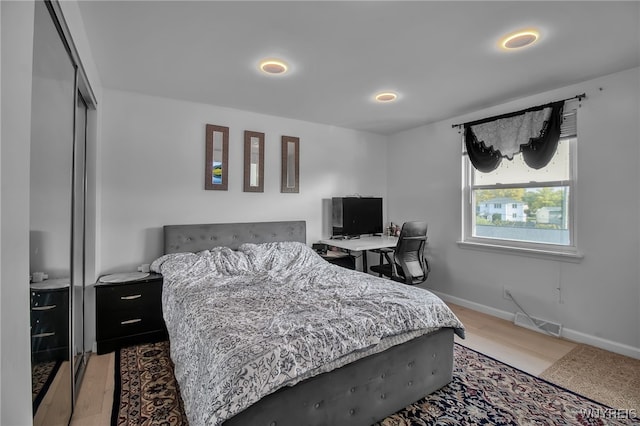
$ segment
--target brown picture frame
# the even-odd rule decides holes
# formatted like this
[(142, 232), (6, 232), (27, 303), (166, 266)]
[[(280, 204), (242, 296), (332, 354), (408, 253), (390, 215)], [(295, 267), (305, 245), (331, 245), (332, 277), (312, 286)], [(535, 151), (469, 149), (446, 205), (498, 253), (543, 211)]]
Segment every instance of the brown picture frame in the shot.
[(299, 138), (291, 136), (282, 136), (281, 143), (281, 193), (299, 193)]
[[(205, 151), (205, 190), (228, 190), (228, 161), (229, 131), (229, 127), (207, 124), (205, 142), (206, 146)], [(219, 137), (216, 133), (220, 134)]]
[(265, 134), (260, 132), (248, 131), (244, 131), (244, 192), (264, 192), (264, 156)]

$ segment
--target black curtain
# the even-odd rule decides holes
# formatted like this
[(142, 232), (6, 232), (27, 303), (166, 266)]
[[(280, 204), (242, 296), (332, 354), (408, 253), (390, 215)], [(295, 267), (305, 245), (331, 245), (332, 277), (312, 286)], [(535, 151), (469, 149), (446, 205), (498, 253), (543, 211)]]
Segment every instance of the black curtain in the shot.
[(491, 141), (479, 141), (473, 131), (473, 126), (493, 121), (512, 117), (532, 111), (536, 111), (546, 108), (551, 108), (551, 113), (547, 121), (545, 121), (537, 137), (532, 137), (527, 144), (521, 146), (520, 151), (526, 164), (531, 168), (538, 169), (545, 167), (549, 162), (555, 153), (560, 136), (564, 100), (517, 112), (464, 124), (465, 134), (465, 144), (469, 158), (473, 166), (481, 172), (487, 173), (496, 169), (502, 161), (503, 155), (493, 148)]
[(467, 153), (472, 164), (478, 171), (485, 173), (491, 172), (497, 168), (501, 162), (502, 158), (499, 152), (494, 150), (491, 146), (487, 146), (482, 142), (478, 141), (471, 128), (465, 125), (465, 142)]
[(563, 112), (564, 101), (560, 101), (552, 104), (552, 111), (548, 121), (544, 124), (540, 137), (531, 139), (529, 144), (522, 147), (521, 151), (525, 162), (530, 167), (536, 169), (540, 169), (546, 166), (554, 155), (556, 151), (560, 136)]

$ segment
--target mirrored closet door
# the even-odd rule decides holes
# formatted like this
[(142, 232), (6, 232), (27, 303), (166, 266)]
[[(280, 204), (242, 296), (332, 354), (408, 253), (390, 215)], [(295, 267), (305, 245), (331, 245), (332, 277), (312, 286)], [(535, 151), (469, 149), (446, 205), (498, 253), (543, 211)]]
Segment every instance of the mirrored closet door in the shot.
[(59, 3), (50, 1), (36, 1), (34, 16), (34, 43), (32, 99), (30, 180), (30, 296), (33, 425), (67, 425), (73, 412), (73, 407), (88, 355), (84, 338), (84, 300), (86, 268), (86, 200), (87, 104), (79, 85), (81, 75), (65, 34)]
[(43, 425), (49, 423), (62, 424), (72, 415), (72, 370), (70, 361), (71, 271), (71, 229), (72, 185), (76, 71), (45, 4), (41, 2), (35, 2), (35, 15), (33, 70), (30, 181), (30, 262), (32, 389), (34, 425)]

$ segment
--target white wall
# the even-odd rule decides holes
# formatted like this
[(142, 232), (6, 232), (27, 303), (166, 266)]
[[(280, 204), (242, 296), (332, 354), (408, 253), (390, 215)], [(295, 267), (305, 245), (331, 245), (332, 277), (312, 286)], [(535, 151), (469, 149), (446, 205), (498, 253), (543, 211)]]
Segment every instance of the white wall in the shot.
[[(220, 107), (104, 89), (102, 107), (102, 139), (100, 161), (101, 216), (99, 220), (100, 272), (135, 271), (137, 265), (150, 262), (162, 254), (162, 226), (167, 224), (301, 220), (307, 220), (307, 240), (310, 244), (323, 236), (323, 200), (335, 196), (353, 194), (386, 196), (386, 149), (387, 137), (335, 127)], [(205, 124), (223, 125), (230, 128), (229, 149), (229, 191), (204, 190)], [(265, 132), (265, 184), (263, 193), (243, 193), (243, 143), (245, 130)], [(280, 194), (280, 139), (282, 135), (300, 137), (300, 194)]]
[[(566, 329), (566, 336), (640, 358), (640, 277), (638, 264), (640, 236), (638, 224), (640, 167), (639, 128), (640, 72), (637, 68), (557, 90), (399, 133), (390, 137), (389, 152), (388, 211), (391, 220), (426, 219), (429, 223), (429, 252), (433, 271), (426, 286), (460, 303), (500, 315), (518, 310), (512, 303), (502, 298), (503, 285), (509, 286), (518, 300), (532, 315), (562, 323)], [(579, 264), (461, 248), (456, 244), (461, 234), (461, 136), (451, 124), (469, 121), (573, 96), (583, 92), (588, 93), (578, 113), (578, 178), (576, 191), (577, 211), (577, 244), (585, 257)]]
[[(0, 358), (0, 419), (2, 419), (2, 408), (4, 401), (2, 398), (2, 375), (1, 356)], [(2, 167), (1, 163), (2, 143), (2, 137), (0, 134), (0, 187), (2, 183)], [(1, 314), (2, 312), (2, 290), (0, 286), (0, 329), (1, 331), (3, 323)], [(0, 224), (2, 224), (2, 199), (0, 195)], [(2, 256), (2, 246), (0, 243), (0, 264), (5, 260)], [(2, 21), (2, 8), (0, 4), (0, 25)], [(0, 113), (0, 129), (2, 129), (2, 114)], [(2, 99), (2, 84), (0, 84), (0, 99)], [(2, 352), (2, 340), (0, 337), (0, 355)], [(2, 31), (0, 31), (0, 47), (2, 44)], [(1, 66), (0, 68), (0, 80), (2, 75)], [(0, 284), (1, 286), (1, 267), (0, 269)], [(1, 225), (0, 227), (0, 237), (2, 234)], [(0, 105), (0, 111), (2, 107)]]
[(28, 425), (32, 422), (31, 405), (29, 307), (29, 180), (31, 113), (31, 93), (34, 3), (26, 2), (0, 2), (1, 18), (1, 82), (2, 92), (1, 105), (2, 123), (0, 148), (1, 168), (1, 209), (0, 310), (2, 318), (0, 344), (1, 349), (0, 370), (1, 385), (0, 389), (1, 425)]

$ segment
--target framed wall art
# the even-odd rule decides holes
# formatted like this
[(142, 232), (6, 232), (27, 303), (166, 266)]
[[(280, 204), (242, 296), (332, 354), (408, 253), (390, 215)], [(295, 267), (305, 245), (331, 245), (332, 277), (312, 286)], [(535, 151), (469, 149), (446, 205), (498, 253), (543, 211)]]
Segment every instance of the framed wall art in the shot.
[(229, 127), (206, 124), (206, 141), (205, 186), (205, 190), (228, 190), (228, 157), (229, 135)]
[(259, 132), (245, 131), (244, 136), (244, 192), (264, 192), (264, 148), (265, 134)]
[(299, 193), (299, 138), (290, 136), (282, 136), (281, 147), (281, 156), (282, 160), (281, 165), (281, 193)]

